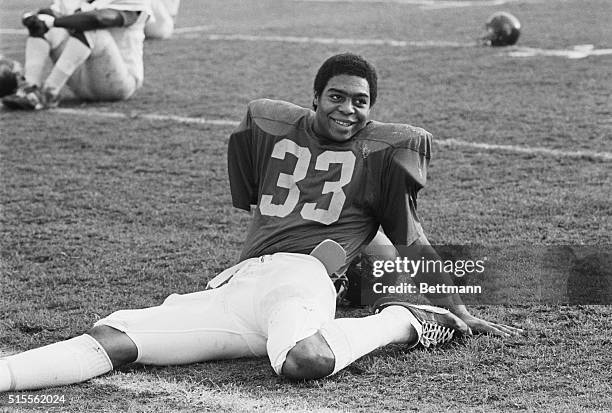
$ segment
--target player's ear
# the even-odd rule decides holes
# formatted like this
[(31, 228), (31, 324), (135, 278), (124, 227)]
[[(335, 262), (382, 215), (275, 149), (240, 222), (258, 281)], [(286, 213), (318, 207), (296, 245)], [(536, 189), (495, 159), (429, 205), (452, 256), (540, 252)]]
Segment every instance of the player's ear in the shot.
[(318, 96), (315, 92), (313, 99), (312, 104), (314, 110), (316, 111), (317, 107)]

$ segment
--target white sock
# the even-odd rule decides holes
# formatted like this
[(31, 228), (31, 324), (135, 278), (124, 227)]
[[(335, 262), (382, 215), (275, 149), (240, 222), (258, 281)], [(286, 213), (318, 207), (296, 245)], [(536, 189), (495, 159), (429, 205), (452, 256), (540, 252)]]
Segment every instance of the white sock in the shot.
[(24, 67), (25, 73), (24, 75), (27, 82), (30, 84), (41, 86), (43, 79), (42, 80), (45, 67), (50, 60), (49, 54), (50, 52), (50, 45), (47, 40), (39, 37), (28, 37), (26, 41), (25, 54), (25, 63)]
[(70, 37), (66, 42), (65, 48), (59, 58), (56, 62), (51, 72), (44, 83), (44, 87), (50, 90), (53, 94), (58, 95), (61, 89), (66, 83), (75, 70), (84, 63), (91, 54), (91, 49), (82, 42), (74, 37)]
[(72, 339), (31, 350), (8, 357), (0, 361), (0, 392), (16, 390), (30, 390), (79, 383), (108, 372), (112, 370), (112, 364), (106, 352), (94, 338), (88, 335), (82, 335)]
[(420, 325), (409, 310), (400, 306), (389, 306), (376, 315), (360, 318), (348, 318), (332, 320), (322, 326), (320, 331), (330, 347), (335, 357), (335, 365), (333, 375), (361, 357), (384, 345), (396, 343), (417, 343), (417, 338), (421, 336)]

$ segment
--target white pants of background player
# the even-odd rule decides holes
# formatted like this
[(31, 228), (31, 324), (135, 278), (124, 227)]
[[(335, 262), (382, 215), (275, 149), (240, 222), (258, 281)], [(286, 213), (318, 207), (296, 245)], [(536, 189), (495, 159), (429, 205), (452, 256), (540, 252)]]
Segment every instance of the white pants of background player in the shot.
[(175, 19), (178, 13), (180, 0), (152, 0), (151, 5), (153, 14), (153, 18), (148, 20), (145, 26), (145, 37), (152, 39), (165, 39), (170, 37), (174, 31)]
[[(120, 100), (129, 98), (139, 86), (136, 77), (130, 73), (112, 36), (107, 30), (96, 30), (84, 32), (91, 49), (91, 53), (82, 64), (77, 67), (67, 81), (68, 88), (79, 98), (90, 100)], [(82, 45), (79, 41), (69, 35), (68, 31), (62, 28), (52, 28), (45, 34), (44, 39), (29, 37), (26, 43), (26, 54), (25, 75), (28, 82), (41, 86), (45, 84), (43, 77), (45, 73), (45, 68), (49, 58), (55, 64), (68, 47)], [(48, 43), (48, 54), (40, 53), (45, 47), (44, 42)]]
[(107, 325), (126, 333), (138, 348), (137, 362), (146, 364), (163, 365), (185, 364), (210, 360), (268, 355), (275, 373), (280, 374), (287, 355), (297, 342), (316, 333), (325, 324), (335, 318), (336, 292), (324, 266), (319, 260), (309, 255), (285, 253), (279, 253), (247, 260), (239, 264), (239, 269), (228, 283), (218, 288), (184, 295), (172, 294), (160, 306), (143, 309), (118, 311), (99, 321), (95, 325)]

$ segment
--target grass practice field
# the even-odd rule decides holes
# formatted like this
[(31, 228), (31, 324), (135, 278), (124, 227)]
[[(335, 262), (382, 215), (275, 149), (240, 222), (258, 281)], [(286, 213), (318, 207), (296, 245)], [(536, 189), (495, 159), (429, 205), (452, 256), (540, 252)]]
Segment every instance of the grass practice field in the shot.
[[(437, 1), (394, 1), (182, 0), (174, 38), (145, 44), (145, 85), (129, 101), (109, 103), (63, 102), (59, 109), (36, 113), (0, 112), (0, 354), (10, 354), (81, 334), (100, 318), (118, 309), (158, 305), (168, 294), (201, 290), (212, 276), (236, 261), (250, 217), (231, 207), (225, 160), (227, 139), (252, 98), (279, 98), (310, 107), (313, 75), (326, 57), (349, 50), (363, 55), (379, 67), (379, 98), (372, 115), (379, 121), (408, 123), (428, 129), (435, 137), (428, 185), (419, 195), (419, 213), (431, 243), (524, 246), (588, 245), (607, 252), (612, 242), (611, 168), (612, 162), (612, 55), (603, 52), (572, 59), (563, 56), (577, 45), (593, 44), (593, 52), (612, 47), (611, 5), (609, 0)], [(388, 346), (365, 357), (330, 379), (295, 383), (275, 376), (266, 358), (223, 361), (164, 368), (133, 365), (80, 385), (28, 392), (24, 394), (64, 396), (65, 403), (52, 405), (10, 404), (8, 394), (0, 394), (0, 411), (211, 411), (358, 411), (520, 411), (573, 412), (612, 411), (612, 308), (608, 305), (524, 305), (519, 298), (505, 304), (470, 307), (476, 315), (528, 329), (529, 336), (507, 340), (482, 335), (434, 351), (407, 351), (401, 346)], [(46, 5), (44, 1), (0, 0), (0, 52), (23, 62), (25, 34), (19, 23), (21, 12)], [(517, 15), (524, 27), (517, 47), (495, 49), (474, 46), (488, 15), (501, 9)], [(363, 316), (366, 309), (340, 308), (339, 316)], [(527, 50), (536, 56), (513, 56)]]

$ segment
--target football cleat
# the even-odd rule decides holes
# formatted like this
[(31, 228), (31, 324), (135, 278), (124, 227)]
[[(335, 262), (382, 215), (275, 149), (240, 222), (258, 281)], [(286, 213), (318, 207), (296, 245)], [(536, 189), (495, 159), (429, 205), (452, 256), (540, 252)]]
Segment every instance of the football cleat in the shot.
[(463, 334), (470, 335), (471, 332), (468, 326), (460, 319), (448, 310), (438, 307), (427, 305), (417, 305), (399, 301), (394, 297), (386, 297), (378, 300), (374, 305), (374, 314), (378, 313), (387, 307), (396, 305), (408, 309), (416, 319), (417, 325), (413, 325), (417, 331), (418, 337), (417, 343), (427, 348), (450, 342), (456, 334), (458, 335)]
[(0, 98), (15, 93), (22, 78), (22, 68), (20, 62), (0, 56)]
[(47, 89), (42, 90), (36, 85), (32, 85), (24, 84), (23, 86), (18, 88), (14, 94), (2, 98), (2, 102), (5, 107), (15, 110), (40, 110), (52, 108), (57, 106), (59, 102), (59, 96), (53, 94)]
[(515, 45), (520, 35), (521, 24), (515, 16), (507, 12), (496, 12), (489, 17), (485, 23), (486, 35), (481, 38), (484, 45), (496, 47)]

